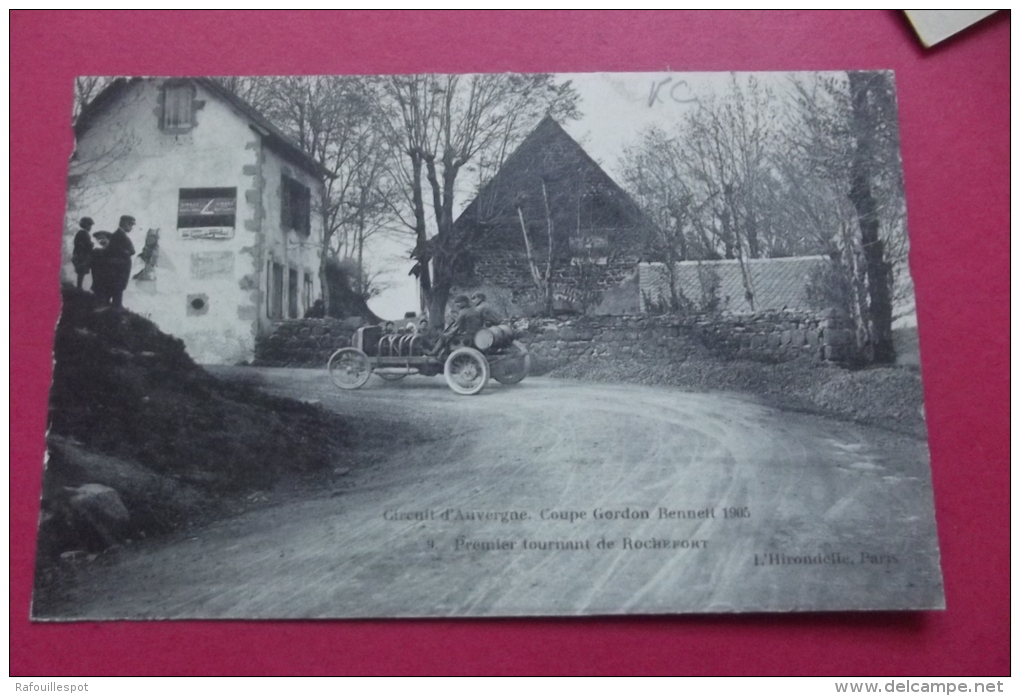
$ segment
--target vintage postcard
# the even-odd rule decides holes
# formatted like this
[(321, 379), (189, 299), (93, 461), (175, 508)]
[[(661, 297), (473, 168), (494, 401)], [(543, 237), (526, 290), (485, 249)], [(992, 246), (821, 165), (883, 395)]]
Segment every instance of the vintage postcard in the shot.
[(891, 72), (811, 73), (506, 74), (260, 77), (84, 77), (77, 79), (62, 265), (63, 308), (57, 331), (32, 615), (35, 620), (459, 617), (941, 609), (944, 604), (924, 416), (894, 82)]

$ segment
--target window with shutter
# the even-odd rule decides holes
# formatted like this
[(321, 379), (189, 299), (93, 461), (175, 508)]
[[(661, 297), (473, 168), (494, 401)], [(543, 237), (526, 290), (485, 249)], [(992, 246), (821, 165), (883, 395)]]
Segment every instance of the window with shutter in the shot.
[(291, 201), (292, 199), (290, 181), (292, 180), (285, 176), (282, 178), (281, 195), (281, 228), (284, 230), (290, 229), (292, 220), (292, 210)]
[(299, 318), (299, 272), (295, 269), (289, 269), (288, 280), (288, 316), (291, 318)]
[(303, 277), (303, 291), (302, 296), (303, 306), (303, 310), (306, 314), (311, 307), (313, 290), (313, 279), (310, 271), (305, 270)]
[(281, 190), (281, 227), (285, 230), (292, 230), (305, 234), (310, 234), (310, 189), (299, 182), (287, 176), (283, 176)]
[(195, 87), (188, 82), (181, 83), (168, 83), (163, 88), (161, 128), (168, 132), (186, 132), (195, 126), (194, 109)]

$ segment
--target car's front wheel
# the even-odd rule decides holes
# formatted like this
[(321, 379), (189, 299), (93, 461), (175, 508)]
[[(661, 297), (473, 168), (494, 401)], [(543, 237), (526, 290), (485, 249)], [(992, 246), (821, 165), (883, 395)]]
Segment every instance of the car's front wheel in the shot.
[(366, 384), (372, 373), (370, 360), (364, 352), (353, 346), (336, 351), (330, 358), (328, 365), (328, 369), (331, 380), (337, 387), (347, 390), (358, 389)]
[(462, 347), (453, 351), (446, 360), (444, 368), (444, 375), (448, 385), (455, 393), (462, 395), (473, 395), (482, 391), (485, 387), (490, 376), (490, 371), (488, 363), (484, 355), (474, 348)]

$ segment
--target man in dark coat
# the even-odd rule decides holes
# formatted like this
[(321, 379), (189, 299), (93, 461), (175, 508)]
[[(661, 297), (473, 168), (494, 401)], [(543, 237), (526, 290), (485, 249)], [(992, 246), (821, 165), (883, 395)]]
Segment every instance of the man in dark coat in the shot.
[(471, 296), (471, 300), (474, 307), (482, 319), (483, 327), (495, 326), (503, 323), (503, 319), (487, 301), (484, 292), (478, 291)]
[(109, 305), (113, 295), (113, 289), (117, 282), (116, 270), (110, 262), (110, 258), (108, 253), (109, 245), (112, 234), (107, 231), (98, 231), (92, 235), (97, 243), (90, 254), (92, 282), (91, 290), (101, 305)]
[(90, 271), (93, 245), (90, 232), (94, 222), (90, 217), (83, 217), (79, 222), (79, 229), (75, 234), (71, 259), (77, 278), (77, 289), (82, 290), (84, 278)]
[(112, 289), (112, 304), (116, 307), (123, 307), (122, 298), (129, 281), (132, 263), (132, 258), (135, 254), (135, 249), (128, 235), (135, 225), (135, 217), (125, 215), (120, 218), (119, 225), (112, 235), (107, 249), (108, 259), (113, 274), (111, 278), (113, 282)]
[(473, 337), (476, 332), (484, 327), (483, 318), (476, 308), (472, 306), (470, 299), (467, 295), (458, 295), (454, 300), (454, 306), (457, 313), (455, 318), (451, 324), (438, 339), (436, 344), (430, 352), (434, 356), (442, 353), (449, 342), (456, 337)]

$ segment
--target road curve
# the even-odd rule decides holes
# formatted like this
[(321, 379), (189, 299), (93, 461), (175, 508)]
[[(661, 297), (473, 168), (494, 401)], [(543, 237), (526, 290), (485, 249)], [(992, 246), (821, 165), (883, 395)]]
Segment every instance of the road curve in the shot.
[(279, 618), (568, 615), (697, 612), (938, 608), (943, 602), (926, 443), (904, 436), (809, 415), (785, 413), (736, 395), (688, 393), (668, 388), (599, 384), (531, 378), (512, 388), (492, 383), (479, 397), (455, 397), (439, 378), (411, 377), (391, 384), (374, 376), (361, 391), (340, 393), (320, 370), (217, 368), (217, 374), (254, 380), (273, 393), (320, 401), (325, 407), (358, 417), (408, 423), (431, 436), (424, 444), (395, 436), (378, 461), (345, 475), (343, 490), (255, 510), (186, 535), (136, 546), (87, 569), (67, 602), (55, 614), (61, 618)]

